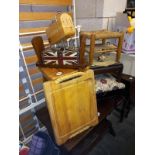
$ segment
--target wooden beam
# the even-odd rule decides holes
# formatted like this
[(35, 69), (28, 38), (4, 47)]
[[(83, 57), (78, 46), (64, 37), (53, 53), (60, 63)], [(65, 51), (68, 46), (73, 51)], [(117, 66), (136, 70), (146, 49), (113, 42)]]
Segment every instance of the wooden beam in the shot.
[(20, 5), (21, 4), (25, 4), (40, 5), (47, 5), (60, 6), (58, 5), (63, 6), (67, 6), (72, 5), (72, 0), (19, 0)]

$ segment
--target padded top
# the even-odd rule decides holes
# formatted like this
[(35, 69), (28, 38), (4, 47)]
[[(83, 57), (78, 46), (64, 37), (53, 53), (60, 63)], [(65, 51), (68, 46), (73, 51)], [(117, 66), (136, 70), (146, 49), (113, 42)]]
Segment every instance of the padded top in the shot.
[(106, 92), (119, 89), (123, 89), (125, 88), (125, 84), (121, 83), (122, 82), (117, 82), (115, 77), (114, 77), (110, 74), (100, 74), (95, 76), (96, 82), (96, 86), (95, 84), (96, 88), (96, 92), (98, 93), (101, 92)]

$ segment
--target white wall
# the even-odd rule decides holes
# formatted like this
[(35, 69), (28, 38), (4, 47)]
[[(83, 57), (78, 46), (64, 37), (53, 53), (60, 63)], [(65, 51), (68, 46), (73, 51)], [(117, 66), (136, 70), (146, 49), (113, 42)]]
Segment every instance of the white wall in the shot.
[(77, 24), (82, 25), (82, 30), (89, 30), (108, 29), (113, 29), (114, 25), (114, 18), (109, 18), (109, 19), (106, 17), (114, 17), (116, 16), (116, 12), (123, 12), (125, 9), (127, 0), (83, 0), (75, 0), (76, 6), (76, 12)]

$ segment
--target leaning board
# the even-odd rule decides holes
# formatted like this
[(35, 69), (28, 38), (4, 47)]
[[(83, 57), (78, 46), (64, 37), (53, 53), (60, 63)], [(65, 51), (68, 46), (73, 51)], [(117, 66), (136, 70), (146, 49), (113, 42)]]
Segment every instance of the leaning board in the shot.
[(94, 74), (92, 70), (88, 70), (85, 72), (79, 72), (66, 76), (64, 76), (56, 80), (50, 81), (44, 83), (44, 89), (48, 110), (50, 115), (51, 123), (53, 128), (56, 141), (58, 145), (60, 145), (64, 143), (69, 139), (87, 129), (92, 126), (95, 126), (98, 122), (96, 99), (95, 89)]

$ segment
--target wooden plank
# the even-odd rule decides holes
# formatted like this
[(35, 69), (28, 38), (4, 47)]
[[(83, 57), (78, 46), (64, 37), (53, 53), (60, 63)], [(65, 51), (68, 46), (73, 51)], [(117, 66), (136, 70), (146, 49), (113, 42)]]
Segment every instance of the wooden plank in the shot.
[(29, 69), (29, 74), (31, 75), (35, 74), (40, 73), (40, 70), (39, 69), (35, 67), (36, 68), (33, 68)]
[(38, 78), (32, 81), (33, 86), (34, 85), (37, 85), (43, 83), (43, 78)]
[(26, 21), (41, 20), (49, 20), (54, 17), (56, 17), (54, 16), (58, 13), (54, 12), (20, 12), (19, 16), (19, 20), (22, 21)]
[[(58, 13), (56, 12), (20, 12), (19, 15), (19, 20), (22, 21), (31, 21), (36, 20), (34, 21), (39, 20), (50, 20), (55, 17), (55, 15)], [(72, 13), (68, 13), (71, 15), (72, 17)]]
[(40, 34), (44, 34), (47, 27), (40, 27), (36, 28), (24, 28), (19, 30), (19, 35), (20, 37), (25, 36), (33, 35)]
[(31, 113), (30, 114), (23, 116), (20, 117), (20, 122), (23, 123), (28, 121), (32, 119), (33, 119), (33, 117)]
[(23, 84), (19, 84), (19, 91), (21, 91), (19, 92), (24, 91), (24, 87)]
[[(33, 47), (31, 43), (24, 43), (26, 44), (21, 44), (21, 45), (23, 49), (23, 51), (29, 50), (33, 49)], [(44, 42), (45, 47), (46, 46), (50, 44), (49, 43), (46, 39)]]
[(25, 4), (40, 5), (47, 5), (60, 6), (58, 5), (65, 6), (72, 5), (72, 0), (19, 0), (20, 5), (21, 4)]
[(36, 55), (33, 56), (25, 57), (25, 60), (27, 64), (29, 64), (36, 63), (38, 59)]

